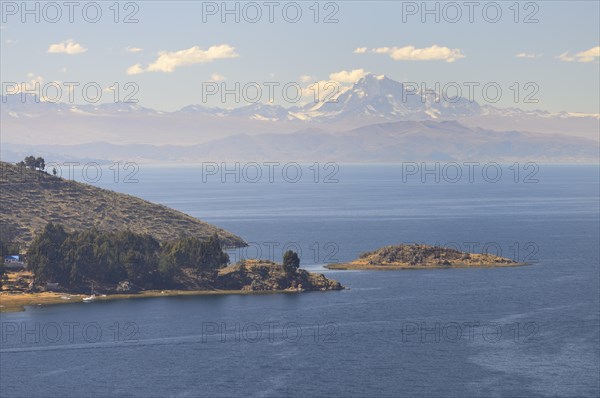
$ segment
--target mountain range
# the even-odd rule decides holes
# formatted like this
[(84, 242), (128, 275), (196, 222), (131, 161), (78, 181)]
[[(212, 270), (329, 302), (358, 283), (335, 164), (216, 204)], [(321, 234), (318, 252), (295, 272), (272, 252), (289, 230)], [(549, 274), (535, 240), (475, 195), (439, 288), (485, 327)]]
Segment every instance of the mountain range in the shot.
[(526, 111), (516, 108), (499, 108), (458, 97), (447, 101), (439, 94), (408, 92), (405, 84), (380, 75), (368, 74), (340, 92), (335, 102), (321, 102), (287, 108), (277, 105), (257, 103), (230, 109), (191, 105), (174, 112), (163, 112), (128, 103), (90, 104), (80, 105), (44, 102), (32, 95), (13, 94), (2, 97), (1, 122), (2, 127), (1, 154), (3, 159), (11, 161), (30, 151), (64, 159), (127, 159), (132, 161), (169, 162), (212, 160), (249, 160), (274, 159), (303, 161), (396, 162), (404, 159), (419, 160), (445, 159), (450, 160), (492, 159), (510, 161), (524, 158), (550, 162), (597, 161), (600, 124), (600, 116), (564, 112)]

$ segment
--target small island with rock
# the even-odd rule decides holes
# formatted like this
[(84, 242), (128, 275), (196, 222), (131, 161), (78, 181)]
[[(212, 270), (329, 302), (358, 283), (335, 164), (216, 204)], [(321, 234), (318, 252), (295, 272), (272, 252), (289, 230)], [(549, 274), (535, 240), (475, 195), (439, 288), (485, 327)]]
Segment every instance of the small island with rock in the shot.
[(326, 265), (328, 269), (345, 270), (392, 270), (415, 269), (443, 269), (447, 268), (494, 267), (523, 266), (527, 264), (517, 262), (510, 259), (490, 254), (477, 254), (464, 252), (451, 248), (418, 244), (400, 244), (387, 246), (377, 250), (361, 254), (358, 259), (348, 263), (337, 263)]

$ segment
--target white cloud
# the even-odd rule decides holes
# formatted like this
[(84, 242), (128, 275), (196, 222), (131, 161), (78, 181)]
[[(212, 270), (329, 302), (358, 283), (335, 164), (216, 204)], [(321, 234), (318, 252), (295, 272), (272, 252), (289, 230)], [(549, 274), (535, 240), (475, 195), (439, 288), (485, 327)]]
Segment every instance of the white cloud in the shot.
[(23, 91), (30, 92), (39, 92), (40, 88), (44, 81), (44, 78), (38, 75), (37, 77), (34, 73), (28, 73), (27, 76), (30, 81), (22, 82), (16, 90), (16, 92), (10, 92), (15, 94)]
[(216, 82), (222, 81), (226, 80), (226, 77), (217, 73), (213, 73), (211, 76), (211, 81)]
[(423, 48), (418, 48), (408, 45), (410, 46), (398, 47), (381, 47), (372, 49), (371, 52), (378, 54), (386, 54), (395, 60), (413, 61), (434, 60), (442, 60), (449, 63), (456, 61), (458, 59), (465, 58), (465, 56), (461, 49), (453, 49), (436, 45)]
[(78, 43), (74, 42), (71, 38), (67, 40), (60, 43), (50, 45), (47, 51), (49, 53), (62, 53), (72, 55), (83, 53), (88, 50), (82, 46)]
[(335, 101), (339, 96), (350, 88), (357, 81), (369, 73), (363, 69), (355, 69), (350, 71), (344, 70), (329, 74), (329, 80), (321, 80), (317, 81), (314, 77), (306, 75), (300, 77), (302, 83), (309, 83), (304, 87), (302, 87), (302, 104), (306, 104), (318, 100), (319, 104), (325, 101)]
[(587, 50), (577, 53), (573, 56), (570, 55), (569, 52), (565, 52), (559, 55), (558, 58), (563, 61), (568, 62), (578, 62), (585, 63), (598, 61), (600, 58), (600, 46), (596, 46)]
[(353, 52), (353, 53), (358, 54), (362, 54), (366, 53), (368, 49), (366, 48), (368, 47), (360, 47), (356, 48)]
[[(28, 81), (22, 82), (15, 87), (11, 87), (7, 90), (6, 94), (18, 94), (23, 92), (27, 94), (38, 95), (40, 101), (44, 102), (49, 100), (56, 102), (60, 100), (60, 94), (56, 98), (56, 94), (60, 92), (50, 87), (53, 86), (61, 86), (61, 82), (56, 80), (46, 83), (44, 77), (37, 75), (37, 76), (33, 73), (28, 73), (27, 75)], [(49, 98), (42, 95), (42, 91), (47, 91), (50, 96)], [(49, 88), (42, 90), (42, 85), (47, 84)]]
[(561, 54), (556, 58), (558, 58), (563, 61), (567, 62), (571, 62), (575, 61), (575, 58), (571, 56), (570, 57), (568, 52), (565, 52)]
[(133, 47), (129, 46), (125, 48), (125, 51), (133, 53), (142, 52), (143, 50), (144, 49), (137, 47)]
[(129, 67), (126, 71), (127, 74), (130, 75), (136, 75), (144, 72), (144, 69), (140, 66), (142, 65), (138, 63)]
[(221, 59), (234, 58), (240, 56), (235, 52), (235, 48), (227, 44), (212, 46), (205, 50), (200, 49), (197, 45), (187, 49), (172, 52), (166, 51), (159, 52), (158, 58), (144, 69), (138, 64), (131, 66), (127, 71), (128, 74), (136, 74), (144, 72), (164, 72), (171, 73), (178, 67), (183, 66), (187, 66), (200, 63), (206, 63)]
[(338, 72), (332, 73), (328, 76), (331, 80), (336, 81), (340, 83), (353, 83), (365, 76), (368, 72), (363, 69), (355, 69), (351, 71), (342, 70)]
[(515, 57), (520, 58), (532, 59), (537, 58), (541, 58), (542, 56), (542, 54), (529, 53), (522, 52), (520, 53), (515, 54)]
[(578, 61), (581, 62), (592, 62), (596, 60), (597, 61), (600, 56), (600, 46), (596, 46), (596, 47), (591, 48), (588, 50), (581, 52), (575, 55), (579, 58)]
[(344, 86), (340, 81), (326, 80), (322, 80), (313, 82), (302, 88), (302, 105), (313, 102), (314, 103), (326, 101), (330, 102), (333, 101), (349, 88), (351, 86)]

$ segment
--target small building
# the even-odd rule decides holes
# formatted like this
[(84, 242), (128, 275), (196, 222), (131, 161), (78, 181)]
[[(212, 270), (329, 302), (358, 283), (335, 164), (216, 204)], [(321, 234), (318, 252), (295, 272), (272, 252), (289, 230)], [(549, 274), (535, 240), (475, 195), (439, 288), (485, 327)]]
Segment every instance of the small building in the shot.
[(9, 255), (4, 257), (4, 264), (7, 269), (11, 269), (16, 270), (24, 269), (26, 265), (25, 264), (21, 256), (19, 255)]

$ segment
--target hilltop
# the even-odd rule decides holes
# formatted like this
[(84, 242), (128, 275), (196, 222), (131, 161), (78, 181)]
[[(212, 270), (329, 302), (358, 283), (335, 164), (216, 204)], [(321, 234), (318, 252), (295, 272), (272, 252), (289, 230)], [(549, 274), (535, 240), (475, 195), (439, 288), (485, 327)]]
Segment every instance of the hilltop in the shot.
[(27, 248), (36, 234), (50, 222), (62, 224), (67, 231), (95, 229), (106, 232), (127, 230), (137, 234), (149, 235), (161, 242), (173, 240), (184, 236), (207, 239), (215, 233), (224, 247), (240, 247), (246, 244), (240, 237), (179, 211), (132, 196), (53, 176), (41, 171), (29, 169), (0, 161), (0, 239), (20, 244)]
[(335, 269), (366, 269), (373, 270), (396, 269), (419, 269), (442, 268), (489, 267), (514, 266), (525, 265), (504, 257), (488, 254), (477, 254), (464, 252), (451, 248), (418, 244), (402, 244), (386, 246), (374, 251), (361, 254), (359, 258), (349, 263), (330, 264), (326, 268)]

